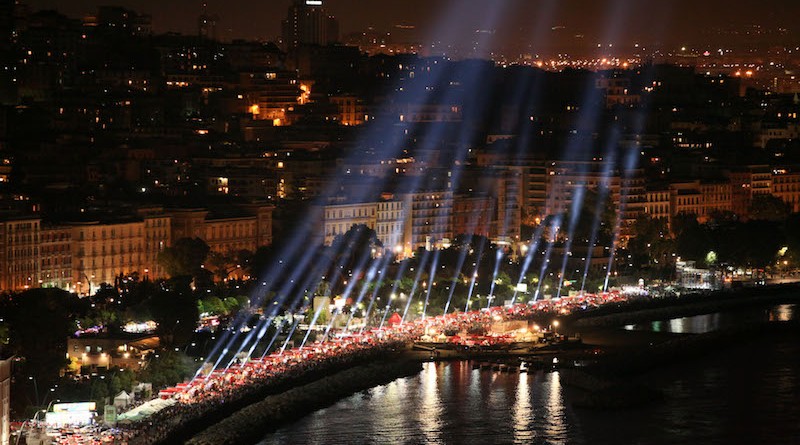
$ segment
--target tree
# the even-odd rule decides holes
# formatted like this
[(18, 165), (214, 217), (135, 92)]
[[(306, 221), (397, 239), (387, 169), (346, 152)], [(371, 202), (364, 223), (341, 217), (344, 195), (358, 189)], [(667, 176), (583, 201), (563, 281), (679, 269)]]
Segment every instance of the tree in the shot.
[[(584, 196), (581, 206), (580, 214), (574, 228), (570, 228), (575, 245), (582, 244), (586, 244), (594, 237), (595, 243), (599, 245), (610, 245), (613, 238), (613, 232), (616, 216), (610, 193), (601, 194), (599, 190), (589, 189), (584, 192)], [(566, 224), (562, 224), (562, 229), (566, 229)], [(565, 223), (569, 220), (565, 217), (564, 221)]]
[(673, 221), (673, 228), (676, 233), (676, 249), (679, 256), (683, 258), (697, 261), (701, 261), (708, 252), (716, 247), (712, 244), (707, 226), (700, 225), (694, 215), (679, 214)]
[(139, 378), (140, 381), (152, 383), (156, 387), (162, 387), (175, 384), (192, 375), (196, 368), (194, 363), (191, 358), (180, 352), (165, 348), (150, 356), (150, 358), (146, 368), (140, 373)]
[(763, 221), (753, 220), (742, 225), (741, 235), (737, 237), (737, 243), (743, 247), (744, 253), (744, 261), (746, 265), (758, 267), (765, 267), (774, 263), (778, 252), (785, 244), (785, 237), (778, 224), (770, 221)]
[(195, 277), (199, 275), (210, 250), (209, 246), (201, 238), (181, 238), (176, 241), (173, 246), (167, 248), (158, 255), (158, 262), (167, 272), (172, 277), (177, 277), (184, 276)]
[(468, 234), (457, 234), (454, 238), (451, 244), (451, 248), (456, 250), (469, 249), (474, 251), (485, 250), (491, 243), (489, 239), (482, 235)]
[(336, 237), (327, 252), (332, 257), (332, 261), (329, 262), (330, 268), (325, 274), (329, 279), (335, 291), (337, 291), (346, 279), (340, 272), (353, 270), (360, 262), (381, 250), (383, 247), (374, 230), (362, 224), (354, 225), (345, 233)]
[(211, 296), (201, 299), (198, 303), (198, 310), (202, 313), (208, 313), (214, 315), (227, 315), (229, 311), (226, 306), (220, 298), (215, 296)]
[(756, 220), (781, 221), (785, 220), (789, 213), (789, 207), (783, 200), (771, 194), (760, 194), (753, 197), (749, 210), (749, 215), (751, 219)]
[(216, 281), (222, 281), (230, 277), (231, 273), (240, 272), (234, 275), (238, 278), (249, 269), (248, 266), (254, 255), (249, 250), (239, 250), (237, 251), (230, 251), (226, 253), (222, 253), (213, 251), (209, 253), (205, 263), (206, 267), (213, 275)]
[(13, 296), (7, 314), (10, 325), (11, 338), (9, 346), (16, 355), (25, 358), (26, 367), (37, 374), (40, 384), (56, 378), (61, 368), (67, 364), (63, 351), (66, 345), (66, 340), (75, 330), (74, 318), (80, 305), (76, 296), (65, 291), (54, 289), (37, 288)]
[(788, 247), (787, 252), (784, 254), (788, 256), (787, 260), (796, 268), (800, 261), (800, 214), (791, 214), (784, 223), (784, 230), (786, 238), (786, 247)]
[(213, 251), (208, 254), (205, 264), (208, 271), (212, 273), (216, 281), (221, 281), (227, 278), (230, 273), (230, 269), (235, 260), (228, 255), (215, 251)]
[(671, 254), (674, 248), (674, 243), (669, 238), (669, 232), (667, 228), (667, 220), (664, 218), (650, 218), (646, 216), (641, 216), (637, 218), (632, 227), (633, 235), (628, 244), (628, 249), (631, 255), (631, 262), (638, 267), (651, 267), (657, 265), (665, 265), (670, 262)]
[(189, 341), (196, 327), (199, 316), (197, 302), (189, 286), (188, 277), (181, 279), (173, 279), (171, 286), (152, 295), (148, 302), (149, 309), (158, 325), (158, 331), (165, 346), (182, 345)]
[(10, 330), (8, 324), (4, 322), (0, 322), (0, 351), (2, 351), (2, 347), (6, 346), (9, 342)]
[(337, 236), (332, 243), (332, 247), (339, 249), (344, 252), (353, 254), (355, 256), (362, 254), (371, 254), (372, 249), (379, 249), (383, 248), (381, 241), (377, 238), (377, 234), (374, 230), (363, 224), (354, 224), (346, 233)]

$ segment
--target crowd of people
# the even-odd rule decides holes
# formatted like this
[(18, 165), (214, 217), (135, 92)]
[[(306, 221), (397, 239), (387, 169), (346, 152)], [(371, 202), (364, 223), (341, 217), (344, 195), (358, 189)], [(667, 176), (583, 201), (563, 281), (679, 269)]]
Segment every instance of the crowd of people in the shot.
[(61, 434), (55, 441), (60, 444), (117, 444), (146, 445), (163, 442), (176, 430), (190, 422), (205, 419), (224, 406), (242, 406), (255, 395), (269, 394), (357, 364), (376, 359), (391, 351), (397, 351), (429, 332), (464, 332), (477, 325), (489, 325), (503, 321), (530, 320), (538, 317), (561, 316), (605, 304), (622, 301), (625, 297), (617, 293), (606, 293), (595, 295), (586, 295), (501, 307), (492, 307), (477, 311), (453, 313), (441, 316), (421, 318), (411, 322), (401, 323), (357, 333), (341, 332), (326, 339), (303, 346), (274, 352), (263, 357), (242, 359), (227, 367), (200, 373), (192, 380), (161, 391), (158, 397), (175, 399), (176, 403), (138, 421), (121, 424), (114, 428), (93, 428), (89, 434)]

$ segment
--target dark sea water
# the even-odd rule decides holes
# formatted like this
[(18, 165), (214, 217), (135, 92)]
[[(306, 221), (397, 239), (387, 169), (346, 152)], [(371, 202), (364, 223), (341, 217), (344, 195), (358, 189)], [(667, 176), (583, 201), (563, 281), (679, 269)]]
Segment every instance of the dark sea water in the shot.
[(656, 332), (687, 333), (697, 334), (705, 333), (746, 323), (773, 321), (785, 321), (794, 320), (799, 317), (797, 304), (784, 304), (758, 308), (747, 308), (738, 310), (671, 319), (654, 321), (646, 323), (629, 325), (625, 326), (625, 330), (644, 330)]
[[(502, 373), (485, 370), (473, 370), (470, 362), (427, 363), (420, 374), (377, 387), (342, 400), (329, 408), (316, 412), (265, 437), (262, 444), (644, 444), (800, 444), (800, 334), (771, 335), (734, 345), (700, 359), (661, 369), (643, 376), (643, 383), (665, 392), (665, 400), (632, 410), (590, 410), (574, 408), (575, 389), (562, 386), (559, 372)], [(766, 318), (775, 320), (797, 318), (796, 306), (781, 306), (766, 310)], [(706, 326), (729, 318), (729, 314), (719, 314), (703, 322), (680, 321), (681, 326)]]

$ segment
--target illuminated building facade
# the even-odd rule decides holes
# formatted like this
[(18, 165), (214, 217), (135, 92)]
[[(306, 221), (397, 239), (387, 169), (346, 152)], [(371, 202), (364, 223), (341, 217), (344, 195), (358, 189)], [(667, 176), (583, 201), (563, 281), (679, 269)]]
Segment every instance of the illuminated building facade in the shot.
[(728, 178), (732, 187), (732, 200), (731, 211), (745, 220), (749, 217), (750, 209), (754, 196), (771, 194), (772, 188), (772, 170), (767, 165), (751, 165), (737, 170), (728, 172)]
[(295, 73), (281, 70), (265, 70), (261, 71), (243, 71), (239, 73), (239, 86), (244, 92), (247, 107), (247, 113), (251, 115), (254, 120), (267, 120), (272, 121), (274, 126), (280, 126), (288, 124), (287, 116), (299, 103), (304, 93), (301, 89)]
[(2, 249), (0, 253), (0, 289), (7, 290), (22, 290), (38, 286), (40, 274), (39, 245), (41, 232), (41, 220), (37, 218), (12, 218), (0, 222), (0, 245)]
[(168, 276), (166, 272), (161, 266), (158, 261), (158, 256), (164, 249), (172, 244), (171, 231), (171, 218), (163, 212), (163, 208), (140, 208), (139, 213), (143, 219), (144, 226), (143, 259), (143, 263), (144, 269), (139, 271), (141, 278), (162, 277)]
[(643, 211), (648, 218), (655, 219), (669, 219), (671, 215), (670, 212), (670, 190), (666, 188), (653, 188), (655, 189), (645, 191), (645, 201)]
[(453, 192), (448, 190), (430, 190), (411, 193), (396, 194), (396, 199), (402, 201), (405, 212), (405, 238), (410, 244), (412, 251), (421, 247), (429, 250), (443, 246), (443, 242), (452, 240), (453, 236), (451, 222), (453, 202)]
[(332, 104), (336, 105), (338, 112), (338, 120), (341, 125), (352, 126), (364, 124), (368, 119), (365, 106), (359, 98), (355, 96), (333, 96), (328, 99)]
[(105, 222), (94, 221), (81, 223), (71, 223), (72, 231), (73, 275), (72, 280), (75, 292), (79, 294), (93, 294), (102, 283), (113, 284), (119, 276), (127, 276), (135, 272), (142, 272), (149, 266), (144, 264), (144, 248), (145, 224), (141, 221), (119, 222)]
[(73, 277), (72, 264), (72, 229), (68, 226), (62, 225), (60, 226), (42, 226), (40, 233), (40, 279), (42, 287), (54, 287), (67, 290), (72, 290), (72, 281)]
[(495, 199), (489, 196), (481, 196), (459, 195), (453, 199), (452, 231), (455, 237), (462, 234), (469, 235), (479, 235), (489, 238), (493, 236), (494, 218), (496, 203)]
[(385, 250), (390, 250), (396, 255), (403, 257), (410, 254), (407, 248), (407, 241), (404, 236), (405, 232), (404, 224), (406, 220), (404, 211), (403, 202), (391, 199), (388, 199), (377, 202), (376, 223), (375, 229), (378, 240), (383, 244)]
[(786, 169), (776, 169), (773, 173), (771, 194), (779, 198), (789, 206), (789, 210), (794, 213), (800, 212), (800, 172), (791, 172)]
[(324, 211), (324, 245), (328, 246), (332, 244), (336, 237), (345, 234), (353, 225), (364, 225), (371, 229), (376, 230), (378, 206), (374, 201), (366, 203), (354, 203), (334, 204), (325, 206)]
[(272, 241), (272, 215), (273, 207), (268, 205), (252, 204), (236, 209), (227, 214), (212, 212), (206, 209), (171, 209), (166, 212), (170, 219), (171, 238), (173, 242), (182, 238), (199, 238), (205, 241), (212, 251), (222, 254), (229, 254), (244, 250), (254, 252), (258, 247), (270, 245)]

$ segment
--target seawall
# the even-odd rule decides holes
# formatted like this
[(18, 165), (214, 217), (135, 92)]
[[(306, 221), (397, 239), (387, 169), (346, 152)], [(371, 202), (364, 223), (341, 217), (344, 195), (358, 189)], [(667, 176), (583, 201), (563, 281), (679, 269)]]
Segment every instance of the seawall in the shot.
[(419, 361), (397, 359), (380, 361), (351, 368), (321, 378), (313, 382), (293, 388), (278, 394), (271, 395), (234, 413), (220, 422), (205, 429), (185, 443), (192, 445), (211, 445), (256, 443), (268, 433), (287, 423), (302, 417), (310, 412), (329, 406), (350, 395), (381, 385), (386, 384), (396, 379), (417, 374), (423, 369)]

